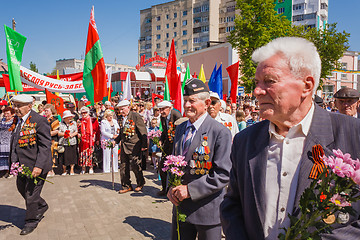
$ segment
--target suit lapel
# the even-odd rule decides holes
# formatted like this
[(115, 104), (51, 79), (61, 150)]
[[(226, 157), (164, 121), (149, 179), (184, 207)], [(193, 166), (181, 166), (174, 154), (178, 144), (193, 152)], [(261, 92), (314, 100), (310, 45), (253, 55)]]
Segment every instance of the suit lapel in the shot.
[(251, 182), (254, 196), (256, 204), (259, 217), (263, 226), (265, 217), (265, 195), (266, 175), (267, 163), (269, 144), (269, 134), (268, 132), (269, 124), (265, 124), (263, 128), (259, 131), (258, 136), (254, 142), (254, 146), (255, 150), (253, 151), (255, 156), (249, 160), (249, 163)]
[(305, 140), (304, 147), (300, 162), (300, 169), (299, 173), (297, 189), (296, 194), (294, 205), (294, 213), (298, 213), (300, 209), (298, 209), (300, 198), (305, 189), (309, 186), (312, 181), (309, 177), (310, 172), (314, 162), (312, 156), (312, 147), (317, 144), (320, 144), (323, 148), (326, 156), (333, 154), (330, 147), (334, 140), (331, 122), (328, 112), (319, 107), (315, 103), (315, 108), (313, 118), (308, 135)]

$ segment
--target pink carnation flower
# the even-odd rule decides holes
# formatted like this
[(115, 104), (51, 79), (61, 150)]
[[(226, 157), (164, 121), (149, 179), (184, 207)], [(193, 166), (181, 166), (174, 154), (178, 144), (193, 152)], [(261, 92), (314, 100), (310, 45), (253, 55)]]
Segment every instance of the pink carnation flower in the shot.
[(333, 203), (338, 206), (343, 207), (350, 206), (352, 205), (348, 202), (342, 197), (338, 194), (336, 194), (332, 196), (330, 200)]
[(176, 175), (180, 177), (182, 177), (184, 174), (184, 172), (180, 170), (176, 172)]
[(323, 158), (325, 165), (326, 165), (331, 168), (333, 172), (337, 175), (341, 177), (346, 177), (344, 176), (350, 177), (352, 176), (354, 171), (354, 167), (350, 164), (345, 163), (343, 160), (343, 159), (336, 157), (335, 159), (333, 156), (327, 157), (323, 157)]
[(352, 180), (358, 185), (360, 185), (360, 169), (358, 169), (354, 171), (352, 176)]
[(340, 149), (337, 150), (333, 149), (333, 151), (334, 155), (338, 158), (341, 158), (345, 163), (349, 164), (353, 164), (353, 159), (352, 159), (350, 154), (346, 153), (344, 155)]
[(166, 172), (170, 169), (168, 168), (170, 167), (166, 166), (163, 168), (162, 169), (163, 172)]
[(176, 174), (178, 174), (176, 173), (180, 170), (176, 167), (172, 167), (170, 170), (171, 173), (175, 175)]

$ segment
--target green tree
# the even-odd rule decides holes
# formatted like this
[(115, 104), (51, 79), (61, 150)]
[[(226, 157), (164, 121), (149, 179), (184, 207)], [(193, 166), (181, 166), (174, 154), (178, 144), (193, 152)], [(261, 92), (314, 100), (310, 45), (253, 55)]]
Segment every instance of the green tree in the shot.
[(36, 64), (31, 61), (30, 64), (30, 70), (35, 72), (38, 73), (38, 67), (37, 69)]
[(307, 29), (303, 26), (295, 26), (283, 15), (278, 15), (275, 9), (274, 0), (237, 0), (237, 7), (240, 11), (240, 15), (236, 15), (235, 22), (235, 30), (231, 32), (228, 40), (231, 44), (233, 48), (237, 49), (240, 57), (240, 70), (242, 74), (241, 80), (246, 92), (252, 92), (254, 88), (254, 84), (253, 80), (256, 69), (256, 64), (251, 60), (251, 56), (254, 50), (264, 45), (274, 39), (279, 37), (290, 36), (296, 36), (303, 37), (313, 42), (318, 49), (322, 62), (322, 70), (321, 77), (324, 78), (331, 74), (331, 70), (338, 66), (338, 61), (342, 56), (344, 52), (348, 49), (348, 40), (349, 34), (345, 32), (339, 34), (336, 30), (336, 24), (328, 25), (326, 29), (318, 31), (313, 28)]

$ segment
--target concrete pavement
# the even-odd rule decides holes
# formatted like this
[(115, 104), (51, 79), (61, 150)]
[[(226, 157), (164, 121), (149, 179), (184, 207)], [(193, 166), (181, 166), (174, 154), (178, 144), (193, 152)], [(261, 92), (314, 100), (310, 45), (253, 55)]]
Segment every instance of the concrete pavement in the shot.
[[(19, 234), (24, 224), (25, 210), (25, 202), (16, 189), (16, 178), (6, 179), (0, 179), (0, 240), (7, 239), (39, 239), (43, 240), (72, 239), (117, 239), (121, 240), (156, 239), (170, 239), (172, 204), (164, 197), (159, 197), (155, 195), (160, 189), (160, 183), (154, 170), (144, 172), (146, 183), (142, 192), (130, 192), (123, 194), (116, 193), (120, 188), (120, 178), (119, 173), (115, 173), (115, 192), (112, 188), (111, 174), (100, 173), (70, 176), (57, 176), (47, 179), (55, 183), (53, 184), (45, 183), (41, 196), (49, 203), (49, 209), (35, 231), (27, 236), (20, 236)], [(136, 187), (134, 174), (131, 175), (133, 187)]]

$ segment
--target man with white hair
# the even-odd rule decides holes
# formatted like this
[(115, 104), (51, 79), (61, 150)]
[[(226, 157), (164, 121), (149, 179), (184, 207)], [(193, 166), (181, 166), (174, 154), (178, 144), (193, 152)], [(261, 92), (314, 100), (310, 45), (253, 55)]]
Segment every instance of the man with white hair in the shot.
[[(18, 176), (16, 182), (17, 188), (19, 192), (25, 200), (26, 209), (25, 224), (19, 235), (26, 235), (32, 233), (43, 217), (44, 213), (48, 210), (48, 205), (44, 199), (40, 196), (47, 174), (52, 169), (51, 150), (51, 144), (50, 125), (47, 119), (32, 110), (32, 102), (33, 98), (28, 95), (22, 94), (12, 97), (13, 106), (16, 114), (13, 124), (9, 129), (12, 133), (10, 147), (10, 163), (18, 163), (29, 168), (32, 173), (32, 178), (24, 176)], [(36, 185), (34, 181), (38, 177), (43, 178), (38, 180)]]
[[(231, 153), (232, 167), (229, 188), (221, 207), (222, 225), (227, 239), (249, 239), (253, 240), (276, 239), (282, 228), (291, 226), (288, 213), (299, 216), (299, 202), (302, 194), (312, 181), (310, 173), (314, 163), (312, 153), (312, 147), (318, 144), (322, 146), (327, 156), (332, 153), (331, 149), (340, 149), (355, 158), (360, 156), (360, 123), (357, 119), (344, 115), (330, 113), (315, 104), (312, 97), (318, 86), (321, 69), (321, 63), (319, 55), (314, 44), (302, 38), (290, 37), (276, 39), (255, 51), (252, 56), (253, 60), (258, 63), (255, 76), (255, 86), (254, 93), (259, 102), (260, 110), (260, 116), (265, 120), (249, 127), (237, 134), (234, 139)], [(333, 222), (338, 221), (331, 227), (335, 229), (332, 234), (321, 234), (322, 239), (358, 239), (360, 234), (358, 215), (347, 218), (334, 217)], [(353, 205), (359, 214), (358, 203)]]
[(208, 109), (208, 112), (210, 116), (223, 125), (230, 130), (233, 138), (239, 131), (238, 126), (238, 125), (235, 119), (229, 114), (220, 111), (221, 107), (222, 108), (219, 95), (215, 92), (210, 92), (210, 95), (211, 103)]

